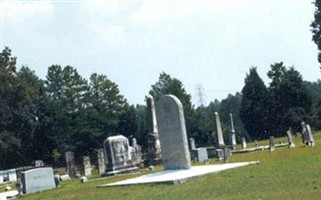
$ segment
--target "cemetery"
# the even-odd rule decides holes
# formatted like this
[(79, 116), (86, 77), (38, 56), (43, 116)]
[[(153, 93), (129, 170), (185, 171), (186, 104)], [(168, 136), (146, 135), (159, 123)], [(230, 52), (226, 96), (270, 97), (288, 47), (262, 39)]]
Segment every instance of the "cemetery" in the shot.
[(107, 137), (103, 144), (103, 148), (97, 151), (97, 164), (92, 164), (89, 156), (82, 156), (82, 166), (77, 166), (74, 152), (69, 151), (65, 153), (66, 167), (62, 173), (47, 166), (40, 159), (34, 162), (35, 166), (22, 167), (18, 169), (12, 169), (0, 172), (1, 189), (9, 190), (0, 194), (0, 199), (8, 199), (12, 197), (24, 199), (103, 199), (107, 196), (113, 199), (203, 199), (211, 198), (226, 199), (262, 199), (268, 198), (297, 199), (304, 199), (307, 193), (312, 200), (317, 196), (321, 189), (321, 174), (314, 171), (319, 169), (318, 155), (321, 149), (321, 145), (317, 145), (321, 140), (321, 132), (313, 133), (309, 124), (302, 122), (302, 137), (293, 136), (291, 129), (287, 130), (287, 137), (276, 138), (272, 136), (267, 140), (256, 141), (248, 143), (242, 138), (242, 144), (236, 144), (234, 126), (232, 113), (230, 116), (231, 133), (228, 145), (224, 141), (219, 113), (214, 113), (216, 124), (218, 143), (211, 147), (197, 147), (194, 138), (187, 139), (185, 119), (182, 105), (179, 99), (172, 95), (163, 95), (155, 106), (151, 97), (149, 102), (150, 116), (150, 133), (147, 137), (153, 141), (148, 143), (151, 147), (143, 157), (138, 141), (132, 137), (131, 147), (127, 137), (120, 135)]
[[(213, 199), (226, 200), (300, 200), (321, 199), (321, 82), (320, 78), (321, 50), (321, 0), (299, 1), (288, 2), (284, 1), (168, 1), (29, 1), (17, 0), (13, 1), (1, 1), (0, 74), (0, 200), (16, 199), (29, 200), (124, 200), (177, 200)], [(158, 80), (151, 83), (158, 73)], [(14, 47), (14, 53), (7, 45)]]

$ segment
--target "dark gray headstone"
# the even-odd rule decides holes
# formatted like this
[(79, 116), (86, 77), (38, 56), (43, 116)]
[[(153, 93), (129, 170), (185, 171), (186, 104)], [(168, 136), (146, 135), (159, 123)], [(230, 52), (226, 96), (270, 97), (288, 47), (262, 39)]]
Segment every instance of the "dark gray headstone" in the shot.
[(216, 156), (218, 160), (223, 160), (224, 158), (224, 153), (223, 149), (216, 149)]
[(60, 179), (61, 180), (59, 175), (54, 175), (54, 179), (56, 187), (58, 187), (60, 183)]
[(182, 104), (178, 98), (172, 95), (163, 95), (157, 103), (156, 108), (157, 120), (159, 131), (159, 136), (161, 145), (162, 159), (165, 170), (174, 169), (191, 169), (191, 163), (188, 145), (185, 122)]
[(66, 166), (67, 164), (66, 168), (67, 172), (69, 176), (69, 177), (74, 178), (75, 178), (76, 174), (76, 169), (74, 156), (74, 152), (70, 151), (66, 152), (65, 151)]
[(105, 140), (104, 145), (105, 154), (107, 158), (106, 165), (106, 173), (102, 174), (105, 176), (112, 175), (119, 173), (121, 173), (133, 171), (137, 171), (139, 169), (138, 168), (134, 166), (134, 164), (132, 160), (130, 149), (129, 142), (127, 138), (121, 135), (117, 135), (119, 136), (113, 136), (109, 137)]
[(274, 151), (275, 149), (275, 145), (274, 136), (270, 136), (269, 143), (269, 145), (270, 151)]
[(303, 122), (301, 123), (302, 129), (302, 140), (303, 144), (307, 145), (307, 147), (310, 143), (309, 133), (308, 133), (305, 122)]
[(45, 167), (47, 168), (38, 168), (25, 171), (21, 173), (21, 180), (23, 188), (22, 191), (25, 194), (33, 193), (55, 188), (56, 186), (54, 178), (53, 169), (49, 167)]

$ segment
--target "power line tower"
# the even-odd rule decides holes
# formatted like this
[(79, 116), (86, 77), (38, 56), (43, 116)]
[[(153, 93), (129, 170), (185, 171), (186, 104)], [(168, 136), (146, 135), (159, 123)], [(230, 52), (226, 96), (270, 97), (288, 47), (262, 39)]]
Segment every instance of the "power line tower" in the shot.
[(202, 85), (201, 84), (197, 84), (195, 90), (195, 95), (196, 101), (198, 105), (198, 106), (203, 107), (206, 103), (206, 98), (205, 100), (206, 96), (205, 91)]

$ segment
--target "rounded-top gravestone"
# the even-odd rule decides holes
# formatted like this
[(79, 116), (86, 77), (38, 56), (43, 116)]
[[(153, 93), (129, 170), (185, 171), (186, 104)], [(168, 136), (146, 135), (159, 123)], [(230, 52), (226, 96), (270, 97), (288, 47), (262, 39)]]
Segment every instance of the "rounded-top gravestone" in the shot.
[(172, 95), (163, 95), (159, 100), (156, 105), (156, 109), (157, 121), (159, 133), (159, 137), (161, 145), (161, 151), (164, 168), (165, 170), (174, 169), (191, 169), (191, 163), (188, 145), (184, 115), (183, 111), (183, 107), (179, 99)]

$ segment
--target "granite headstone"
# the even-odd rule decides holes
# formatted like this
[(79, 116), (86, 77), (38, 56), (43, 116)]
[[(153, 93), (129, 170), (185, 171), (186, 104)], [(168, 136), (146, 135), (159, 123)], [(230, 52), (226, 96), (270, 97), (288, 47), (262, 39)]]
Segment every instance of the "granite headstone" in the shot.
[(240, 138), (242, 139), (242, 143), (240, 144), (242, 144), (242, 148), (245, 149), (247, 147), (246, 138), (244, 137)]
[(147, 125), (148, 129), (147, 142), (147, 147), (146, 164), (149, 165), (159, 164), (161, 161), (161, 150), (159, 138), (158, 127), (156, 116), (156, 110), (154, 101), (153, 96), (149, 95), (145, 98), (147, 98)]
[(67, 172), (69, 176), (69, 177), (74, 178), (76, 177), (76, 169), (74, 156), (74, 152), (70, 151), (66, 152), (65, 151), (65, 156)]
[(98, 155), (98, 171), (99, 175), (103, 175), (101, 174), (105, 173), (106, 167), (104, 152), (104, 149), (98, 149), (97, 153)]
[(106, 162), (106, 170), (103, 176), (107, 176), (114, 175), (120, 173), (124, 173), (129, 172), (138, 171), (138, 168), (134, 166), (134, 164), (132, 160), (130, 149), (128, 138), (127, 138), (122, 135), (119, 135), (115, 136), (111, 136), (107, 138), (104, 142), (104, 149), (106, 157), (107, 157)]
[(223, 134), (221, 126), (219, 114), (216, 111), (215, 113), (216, 125), (217, 129), (218, 145), (218, 147), (224, 147), (225, 145), (224, 141)]
[(291, 129), (291, 128), (287, 131), (288, 143), (288, 147), (291, 148), (295, 147), (295, 145), (293, 141), (293, 135)]
[(187, 138), (185, 121), (184, 116), (183, 107), (180, 101), (176, 96), (172, 95), (164, 95), (158, 100), (156, 107), (157, 120), (159, 131), (159, 137), (161, 145), (161, 149), (163, 165), (165, 170), (180, 169), (191, 169), (191, 162)]
[(53, 169), (50, 167), (46, 167), (44, 168), (37, 168), (22, 172), (21, 174), (22, 190), (23, 194), (28, 194), (42, 191), (55, 188), (56, 186), (54, 178)]
[(234, 114), (230, 113), (230, 124), (231, 128), (230, 133), (230, 143), (232, 147), (233, 150), (237, 149), (236, 148), (237, 143), (236, 142), (235, 128), (234, 127), (233, 115)]
[(92, 172), (91, 162), (90, 161), (90, 157), (88, 156), (83, 156), (83, 164), (84, 172), (84, 176), (91, 176)]

